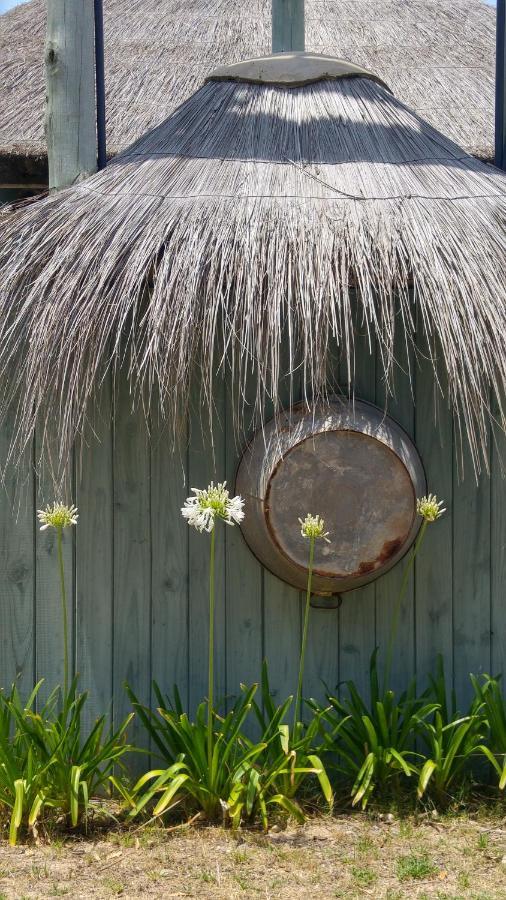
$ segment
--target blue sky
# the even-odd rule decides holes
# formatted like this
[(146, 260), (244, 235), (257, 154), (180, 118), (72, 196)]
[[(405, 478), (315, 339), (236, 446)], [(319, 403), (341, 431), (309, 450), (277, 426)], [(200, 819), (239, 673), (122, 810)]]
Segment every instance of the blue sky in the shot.
[(17, 5), (21, 1), (19, 0), (0, 0), (0, 13), (4, 12), (12, 7)]

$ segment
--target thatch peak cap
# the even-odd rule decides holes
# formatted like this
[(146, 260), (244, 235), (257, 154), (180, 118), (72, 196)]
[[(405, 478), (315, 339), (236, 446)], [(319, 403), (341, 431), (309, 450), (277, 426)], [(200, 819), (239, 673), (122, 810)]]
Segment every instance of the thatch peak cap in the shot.
[(375, 81), (391, 91), (387, 84), (377, 75), (347, 60), (305, 51), (292, 51), (246, 60), (235, 64), (219, 67), (212, 71), (206, 80), (231, 80), (259, 84), (270, 84), (288, 87), (298, 87), (322, 80), (362, 77)]

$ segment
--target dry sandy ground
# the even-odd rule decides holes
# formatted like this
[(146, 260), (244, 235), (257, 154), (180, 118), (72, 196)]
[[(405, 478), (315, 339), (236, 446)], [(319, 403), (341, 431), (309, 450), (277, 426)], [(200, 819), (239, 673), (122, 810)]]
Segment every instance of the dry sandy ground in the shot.
[(291, 898), (373, 898), (379, 900), (464, 898), (468, 900), (506, 900), (506, 818), (483, 815), (447, 818), (397, 819), (392, 816), (377, 818), (359, 814), (314, 819), (304, 826), (262, 835), (249, 832), (234, 834), (217, 827), (168, 831), (152, 828), (132, 833), (120, 831), (95, 839), (55, 839), (50, 845), (10, 847), (3, 840), (0, 844), (0, 898), (46, 898), (66, 896), (74, 900), (117, 897), (128, 898), (262, 898), (280, 900)]

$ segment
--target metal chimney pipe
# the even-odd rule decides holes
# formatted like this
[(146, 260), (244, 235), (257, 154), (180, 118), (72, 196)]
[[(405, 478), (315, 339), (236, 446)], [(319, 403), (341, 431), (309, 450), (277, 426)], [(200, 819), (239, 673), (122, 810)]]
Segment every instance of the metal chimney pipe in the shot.
[(305, 50), (305, 29), (304, 0), (272, 0), (272, 52), (274, 53)]
[(103, 11), (103, 0), (94, 0), (95, 49), (96, 108), (97, 134), (97, 161), (98, 169), (103, 169), (107, 163), (106, 134), (106, 110), (104, 32)]
[(506, 170), (506, 0), (497, 0), (496, 29), (496, 80), (495, 103), (495, 165)]

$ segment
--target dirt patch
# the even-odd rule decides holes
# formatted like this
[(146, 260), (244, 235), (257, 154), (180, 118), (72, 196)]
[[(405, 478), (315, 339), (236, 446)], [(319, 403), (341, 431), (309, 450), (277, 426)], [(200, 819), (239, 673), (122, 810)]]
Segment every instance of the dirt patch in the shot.
[(118, 831), (97, 839), (72, 838), (56, 839), (49, 845), (10, 848), (4, 841), (0, 845), (0, 899), (67, 897), (77, 900), (114, 897), (199, 898), (264, 898), (268, 900), (287, 900), (293, 898), (374, 898), (380, 900), (464, 898), (468, 900), (506, 900), (506, 819), (484, 815), (441, 818), (377, 818), (354, 814), (338, 817), (313, 819), (304, 826), (263, 835), (250, 832), (235, 834), (217, 827), (184, 829), (169, 832), (153, 827), (136, 832)]

